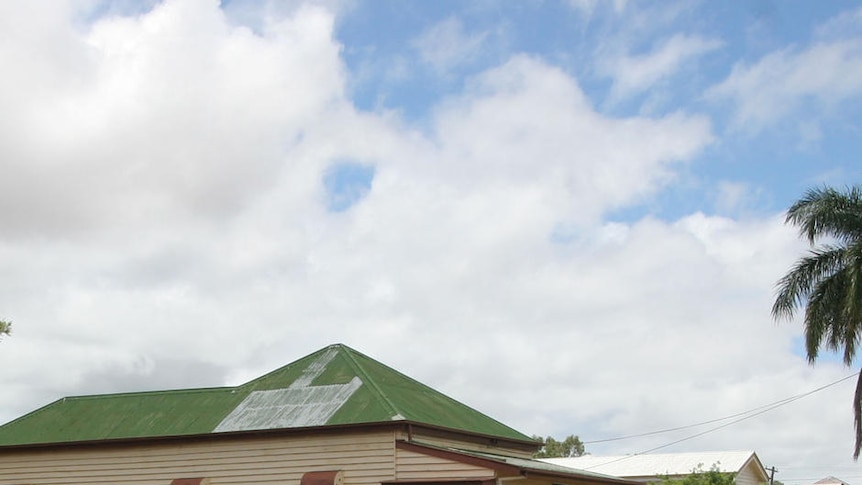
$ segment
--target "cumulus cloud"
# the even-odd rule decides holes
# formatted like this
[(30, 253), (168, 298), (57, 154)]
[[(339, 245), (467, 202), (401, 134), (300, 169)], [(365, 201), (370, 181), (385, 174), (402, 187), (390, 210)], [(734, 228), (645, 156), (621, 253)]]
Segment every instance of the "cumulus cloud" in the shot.
[[(33, 56), (19, 55), (21, 51), (7, 51), (5, 57), (17, 75), (4, 77), (5, 106), (2, 152), (7, 175), (0, 183), (0, 215), (7, 235), (30, 234), (102, 225), (108, 222), (130, 229), (150, 217), (181, 217), (183, 213), (219, 215), (238, 209), (248, 195), (264, 189), (281, 169), (287, 153), (306, 125), (331, 103), (340, 99), (343, 81), (337, 44), (330, 39), (333, 17), (321, 9), (303, 8), (295, 16), (271, 24), (261, 36), (245, 28), (230, 26), (215, 1), (166, 2), (142, 17), (105, 17), (77, 35), (66, 28), (67, 36), (44, 48), (21, 36), (14, 46), (47, 51)], [(54, 62), (53, 51), (62, 49), (72, 61)], [(20, 23), (30, 22), (30, 17), (14, 19)]]
[[(428, 134), (414, 133), (387, 119), (354, 111), (343, 97), (343, 71), (332, 35), (333, 18), (323, 9), (305, 7), (257, 32), (229, 23), (214, 1), (168, 1), (141, 15), (104, 17), (56, 42), (85, 58), (74, 83), (63, 66), (38, 56), (20, 63), (18, 75), (44, 90), (42, 97), (19, 96), (3, 117), (10, 129), (4, 157), (10, 178), (4, 178), (3, 245), (8, 305), (32, 325), (19, 331), (18, 339), (43, 339), (50, 348), (59, 336), (72, 342), (69, 358), (100, 355), (91, 363), (25, 361), (41, 369), (73, 369), (83, 375), (98, 361), (177, 353), (205, 359), (241, 331), (248, 344), (235, 346), (236, 360), (249, 359), (253, 349), (286, 339), (323, 345), (334, 340), (404, 339), (431, 322), (453, 321), (430, 302), (461, 301), (474, 290), (464, 314), (477, 316), (485, 309), (472, 306), (491, 297), (499, 266), (530, 273), (529, 258), (514, 266), (523, 254), (552, 247), (551, 232), (561, 222), (591, 223), (608, 210), (653, 192), (671, 176), (673, 165), (690, 158), (711, 139), (708, 121), (681, 113), (662, 119), (607, 119), (594, 112), (573, 79), (537, 60), (521, 57), (476, 78), (470, 91), (441, 107)], [(363, 182), (365, 196), (332, 213), (327, 206), (327, 175), (340, 160), (352, 160), (371, 171), (373, 179)], [(432, 279), (440, 293), (427, 300)], [(445, 290), (445, 279), (465, 284)], [(41, 62), (55, 70), (47, 81)]]
[(606, 211), (636, 201), (653, 192), (672, 177), (674, 165), (691, 158), (712, 139), (709, 121), (702, 117), (676, 113), (658, 119), (640, 118), (617, 119), (604, 117), (595, 112), (579, 87), (564, 73), (527, 57), (516, 57), (506, 64), (475, 78), (469, 95), (452, 101), (439, 111), (436, 136), (445, 151), (435, 168), (467, 191), (486, 186), (510, 186), (519, 190), (542, 190), (549, 209), (542, 212), (581, 222), (594, 220)]

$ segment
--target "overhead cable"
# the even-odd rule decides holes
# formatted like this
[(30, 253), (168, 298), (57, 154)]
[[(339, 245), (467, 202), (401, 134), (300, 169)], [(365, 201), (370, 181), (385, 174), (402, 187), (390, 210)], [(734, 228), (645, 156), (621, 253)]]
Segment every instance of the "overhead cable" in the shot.
[(754, 408), (744, 412), (695, 424), (624, 437), (602, 440), (585, 441), (584, 444), (619, 440), (652, 435), (694, 427), (739, 417), (732, 421), (668, 443), (639, 452), (614, 459), (610, 461), (583, 468), (586, 470), (613, 463), (668, 447), (730, 426), (740, 422), (760, 415), (828, 388), (858, 375), (855, 373), (810, 391)]
[[(767, 411), (789, 403), (838, 384), (851, 378), (859, 375), (855, 373), (838, 380), (802, 394), (800, 394), (786, 398), (741, 412), (719, 418), (709, 420), (688, 425), (629, 435), (611, 438), (583, 441), (583, 445), (624, 440), (688, 429), (723, 421), (734, 418), (747, 415), (756, 411), (763, 410)], [(753, 416), (761, 413), (751, 415)]]

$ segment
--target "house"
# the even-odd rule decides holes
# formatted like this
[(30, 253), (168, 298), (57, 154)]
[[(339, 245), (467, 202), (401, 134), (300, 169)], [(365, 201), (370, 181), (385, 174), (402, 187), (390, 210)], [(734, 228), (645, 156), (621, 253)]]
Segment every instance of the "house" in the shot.
[(844, 481), (833, 476), (830, 476), (817, 481), (813, 485), (850, 485)]
[(75, 484), (202, 485), (269, 483), (303, 485), (638, 485), (628, 480), (558, 466), (529, 458), (541, 443), (346, 346), (332, 345), (240, 386), (232, 387), (66, 397), (0, 427), (0, 484)]
[(586, 455), (581, 457), (544, 459), (545, 462), (580, 470), (620, 477), (639, 482), (655, 482), (665, 477), (674, 478), (682, 478), (699, 469), (706, 471), (715, 466), (719, 471), (736, 474), (735, 481), (736, 485), (756, 485), (769, 483), (769, 476), (757, 455), (752, 451), (722, 451), (718, 452), (705, 452), (601, 456)]

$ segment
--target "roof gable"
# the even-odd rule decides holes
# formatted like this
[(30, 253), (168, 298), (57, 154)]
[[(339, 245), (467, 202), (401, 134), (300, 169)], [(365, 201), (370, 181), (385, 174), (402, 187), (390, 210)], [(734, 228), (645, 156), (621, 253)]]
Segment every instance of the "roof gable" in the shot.
[(850, 485), (844, 481), (833, 476), (829, 476), (822, 479), (815, 482), (814, 481), (815, 485)]
[(0, 427), (0, 446), (194, 435), (217, 433), (406, 421), (471, 433), (519, 441), (532, 441), (529, 437), (344, 345), (336, 343), (238, 387), (99, 395), (64, 398)]

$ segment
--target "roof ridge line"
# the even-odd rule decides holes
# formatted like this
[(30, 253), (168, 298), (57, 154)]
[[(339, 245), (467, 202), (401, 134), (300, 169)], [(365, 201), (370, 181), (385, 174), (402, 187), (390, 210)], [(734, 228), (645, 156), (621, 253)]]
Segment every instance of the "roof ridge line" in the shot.
[(53, 402), (75, 399), (91, 399), (107, 397), (117, 397), (142, 395), (190, 393), (205, 392), (235, 390), (239, 386), (214, 386), (210, 387), (191, 388), (147, 390), (97, 394), (89, 394), (66, 396), (62, 397)]
[[(366, 356), (344, 344), (335, 344), (345, 350), (344, 354), (348, 364), (356, 373), (361, 375), (362, 382), (367, 384), (373, 389), (373, 393), (375, 397), (383, 406), (389, 410), (392, 415), (391, 417), (402, 416), (399, 409), (395, 406), (377, 384), (355, 359), (352, 353), (356, 353), (370, 359), (370, 357)], [(380, 364), (385, 366), (385, 364)]]
[(324, 352), (328, 349), (339, 344), (333, 344), (313, 352), (297, 360), (268, 371), (261, 375), (236, 386), (235, 389), (254, 387), (254, 384), (264, 380), (272, 375), (291, 367), (298, 362)]
[[(425, 390), (440, 396), (444, 399), (458, 406), (468, 409), (501, 426), (522, 435), (524, 434), (495, 418), (459, 400), (452, 397), (447, 394), (432, 387), (400, 371), (343, 344), (335, 344), (374, 362), (393, 372), (402, 378), (411, 382)], [(400, 411), (389, 400), (386, 396), (375, 384), (374, 387), (396, 413), (400, 414)], [(527, 435), (523, 435), (528, 439), (530, 439)]]
[(65, 397), (60, 398), (55, 400), (38, 408), (24, 414), (7, 422), (0, 424), (0, 427), (4, 427), (10, 424), (24, 421), (30, 419), (31, 417), (57, 403), (64, 401)]

